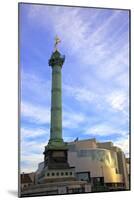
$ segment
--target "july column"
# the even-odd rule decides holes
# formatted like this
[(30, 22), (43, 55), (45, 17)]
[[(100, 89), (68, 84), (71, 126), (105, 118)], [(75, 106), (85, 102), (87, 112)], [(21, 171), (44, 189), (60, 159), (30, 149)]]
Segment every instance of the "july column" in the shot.
[(61, 71), (65, 58), (66, 57), (61, 56), (61, 55), (58, 50), (55, 50), (55, 51), (52, 55), (49, 61), (49, 64), (52, 68), (52, 82), (51, 99), (51, 120), (50, 137), (49, 144), (63, 143), (62, 134), (62, 79), (61, 81), (62, 77)]

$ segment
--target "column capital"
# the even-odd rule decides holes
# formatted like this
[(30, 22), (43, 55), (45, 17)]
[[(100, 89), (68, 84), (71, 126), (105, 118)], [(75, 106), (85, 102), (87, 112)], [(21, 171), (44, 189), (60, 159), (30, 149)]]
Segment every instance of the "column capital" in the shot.
[(65, 56), (60, 54), (60, 52), (56, 50), (56, 51), (52, 53), (51, 58), (49, 60), (49, 66), (55, 67), (53, 66), (58, 66), (62, 67), (63, 64), (65, 60)]

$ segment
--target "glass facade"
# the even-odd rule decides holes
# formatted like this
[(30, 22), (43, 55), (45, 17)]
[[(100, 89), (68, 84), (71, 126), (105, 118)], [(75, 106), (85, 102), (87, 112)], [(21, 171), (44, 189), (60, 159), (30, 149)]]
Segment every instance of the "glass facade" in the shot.
[(117, 163), (117, 158), (116, 153), (108, 150), (102, 149), (82, 149), (78, 151), (77, 152), (77, 156), (80, 157), (86, 157), (90, 160), (93, 161), (99, 161), (103, 163), (104, 165), (114, 168), (118, 168)]
[(77, 175), (77, 179), (83, 181), (88, 181), (89, 183), (90, 179), (90, 172), (78, 172)]

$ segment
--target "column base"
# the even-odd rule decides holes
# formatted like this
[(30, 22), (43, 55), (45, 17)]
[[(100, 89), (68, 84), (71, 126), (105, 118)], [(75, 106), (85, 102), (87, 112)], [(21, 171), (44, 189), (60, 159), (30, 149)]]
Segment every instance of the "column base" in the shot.
[(69, 166), (67, 156), (68, 158), (68, 150), (64, 148), (54, 149), (47, 148), (46, 150), (45, 148), (44, 154), (45, 158), (44, 156), (45, 164), (45, 168), (50, 169), (66, 169), (70, 168)]
[(74, 167), (70, 168), (72, 167), (69, 168), (59, 169), (54, 168), (56, 169), (50, 169), (44, 168), (38, 176), (38, 182), (39, 184), (48, 183), (55, 183), (57, 186), (59, 182), (64, 181), (64, 182), (67, 181), (76, 181), (75, 173), (75, 169)]
[(47, 146), (46, 145), (45, 150), (49, 150), (53, 149), (58, 150), (58, 149), (67, 150), (68, 148), (67, 143), (64, 142), (63, 139), (50, 139)]

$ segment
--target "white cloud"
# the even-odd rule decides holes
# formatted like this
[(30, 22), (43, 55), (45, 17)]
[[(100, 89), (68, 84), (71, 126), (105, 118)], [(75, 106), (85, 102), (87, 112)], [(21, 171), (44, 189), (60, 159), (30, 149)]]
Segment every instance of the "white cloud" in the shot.
[(105, 123), (100, 123), (102, 124), (97, 124), (93, 126), (92, 125), (89, 129), (87, 126), (87, 128), (84, 132), (84, 134), (88, 135), (101, 136), (109, 136), (109, 139), (111, 135), (124, 135), (125, 133), (124, 131), (109, 124), (108, 125)]
[(40, 124), (40, 123), (43, 124), (50, 123), (50, 109), (43, 107), (34, 105), (30, 103), (24, 102), (22, 102), (21, 105), (21, 114), (23, 117), (27, 117), (29, 121), (31, 121), (35, 123)]
[[(28, 15), (30, 19), (30, 20), (34, 20), (39, 23), (38, 24), (45, 28), (49, 25), (47, 24), (49, 24), (55, 33), (59, 34), (63, 39), (64, 37), (64, 42), (70, 46), (70, 44), (73, 48), (73, 50), (74, 50), (81, 47), (82, 44), (77, 40), (78, 38), (81, 40), (83, 39), (84, 27), (83, 21), (82, 21), (78, 15), (80, 9), (79, 8), (75, 9), (76, 8), (72, 9), (68, 7), (62, 7), (42, 6), (39, 5), (35, 6), (30, 6), (30, 7)], [(47, 15), (47, 20), (42, 20), (43, 18), (45, 19), (46, 17)], [(78, 30), (81, 26), (81, 28), (78, 32)], [(76, 40), (74, 40), (74, 37), (76, 37)], [(68, 31), (69, 29), (69, 33)]]
[(34, 138), (40, 136), (45, 136), (49, 134), (49, 130), (46, 130), (44, 127), (43, 129), (39, 128), (23, 128), (22, 126), (21, 130), (21, 134), (20, 132), (21, 136), (22, 139), (30, 138)]
[(124, 91), (120, 91), (116, 90), (117, 91), (114, 91), (110, 94), (106, 96), (106, 100), (111, 107), (113, 109), (117, 111), (122, 111), (126, 113), (128, 113), (128, 105), (129, 101), (128, 103), (129, 99), (127, 98), (129, 98)]
[(120, 88), (123, 88), (125, 90), (123, 91), (128, 91), (129, 89), (129, 74), (125, 72), (124, 72), (119, 75), (115, 77), (115, 81), (116, 85)]
[[(88, 15), (90, 20), (85, 20), (81, 13), (81, 9), (79, 8), (50, 7), (32, 6), (30, 10), (29, 15), (32, 19), (37, 20), (46, 29), (46, 24), (45, 20), (41, 20), (47, 15), (47, 19), (51, 20), (50, 27), (52, 24), (53, 31), (58, 34), (64, 39), (63, 43), (66, 47), (66, 49), (70, 49), (70, 53), (77, 55), (77, 59), (80, 59), (80, 61), (84, 61), (85, 65), (84, 66), (91, 64), (97, 64), (99, 69), (97, 73), (98, 75), (106, 78), (112, 76), (122, 69), (122, 64), (128, 64), (128, 47), (125, 43), (128, 39), (126, 39), (123, 34), (117, 41), (117, 33), (128, 23), (127, 19), (123, 24), (120, 24), (120, 28), (114, 29), (114, 34), (110, 32), (115, 25), (117, 20), (122, 18), (122, 11), (113, 11), (112, 15), (104, 20), (103, 19), (103, 23), (98, 24), (98, 25), (94, 31), (93, 26), (100, 17), (101, 11), (94, 11), (95, 14), (93, 14), (92, 9), (89, 9)], [(121, 46), (120, 50), (117, 49)], [(124, 43), (121, 42), (124, 41)]]
[[(123, 90), (126, 89), (126, 85), (128, 85), (128, 66), (129, 56), (128, 37), (129, 39), (127, 28), (125, 30), (127, 31), (122, 31), (128, 24), (128, 19), (126, 14), (124, 18), (123, 12), (118, 10), (112, 12), (105, 20), (101, 10), (90, 9), (86, 11), (85, 15), (81, 12), (81, 8), (55, 7), (43, 6), (36, 6), (32, 5), (29, 10), (29, 19), (38, 22), (42, 28), (47, 29), (48, 26), (55, 33), (59, 34), (64, 41), (60, 45), (66, 47), (66, 51), (70, 50), (69, 51), (71, 57), (71, 52), (76, 57), (81, 64), (81, 72), (83, 77), (88, 74), (86, 68), (90, 68), (93, 73), (95, 80), (103, 80), (99, 82), (101, 83), (100, 89), (96, 88), (91, 90), (89, 86), (90, 78), (85, 80), (84, 87), (76, 86), (63, 86), (68, 93), (68, 94), (73, 96), (77, 101), (85, 103), (94, 103), (98, 109), (102, 109), (108, 106), (115, 110), (119, 112), (124, 110), (127, 104), (126, 100), (127, 98), (127, 92), (124, 94), (118, 94), (118, 87)], [(125, 79), (121, 85), (120, 77), (121, 74), (126, 74)], [(111, 93), (114, 83), (116, 83), (117, 91)], [(45, 19), (46, 15), (48, 20), (42, 20), (43, 17)], [(96, 27), (94, 30), (93, 25), (97, 23)], [(110, 90), (108, 91), (108, 86), (110, 83)], [(104, 96), (105, 91), (109, 92)], [(91, 20), (86, 20), (88, 16)], [(101, 22), (101, 17), (103, 18), (102, 23)], [(118, 36), (121, 32), (121, 37)], [(107, 80), (107, 83), (102, 81)], [(127, 114), (128, 110), (125, 111)], [(103, 90), (103, 93), (100, 91)], [(124, 82), (126, 83), (124, 86)]]
[(66, 95), (66, 92), (69, 96), (73, 96), (77, 101), (84, 102), (93, 102), (96, 98), (97, 100), (98, 95), (89, 90), (88, 88), (75, 86), (67, 85), (64, 84), (63, 86), (63, 90), (64, 90)]
[(43, 154), (31, 154), (33, 153), (30, 154), (26, 156), (22, 156), (21, 163), (22, 163), (21, 166), (21, 172), (26, 172), (24, 173), (31, 172), (35, 172), (37, 170), (38, 166), (39, 163), (43, 161)]
[(77, 111), (78, 112), (67, 110), (69, 111), (64, 111), (63, 114), (63, 128), (70, 128), (70, 129), (79, 127), (81, 124), (86, 122), (87, 118), (87, 116), (82, 113)]
[[(62, 47), (66, 48), (66, 51), (69, 51), (70, 56), (72, 56), (71, 54), (77, 58), (81, 64), (81, 69), (83, 69), (83, 74), (87, 74), (84, 71), (91, 65), (96, 65), (94, 68), (94, 72), (98, 78), (109, 80), (108, 79), (118, 75), (124, 71), (128, 73), (129, 50), (128, 46), (129, 36), (128, 31), (123, 31), (125, 26), (125, 30), (127, 30), (128, 20), (128, 16), (123, 14), (125, 12), (117, 10), (113, 10), (110, 15), (104, 18), (102, 10), (93, 9), (89, 9), (85, 10), (85, 15), (81, 12), (83, 8), (77, 8), (53, 6), (36, 6), (34, 5), (29, 7), (29, 14), (28, 12), (29, 19), (35, 21), (39, 25), (46, 30), (48, 27), (55, 34), (59, 34), (63, 40), (61, 44)], [(118, 37), (120, 33), (121, 37)], [(118, 25), (120, 21), (120, 26)], [(44, 18), (44, 20), (41, 19)]]
[(21, 93), (22, 99), (29, 95), (29, 98), (31, 98), (35, 100), (36, 102), (40, 101), (38, 102), (44, 101), (42, 102), (50, 101), (50, 81), (46, 80), (47, 79), (42, 79), (39, 75), (32, 73), (24, 72), (22, 69), (21, 74)]
[(96, 92), (84, 87), (83, 88), (81, 87), (71, 85), (65, 85), (64, 83), (63, 88), (65, 95), (67, 95), (70, 97), (72, 97), (79, 102), (80, 102), (81, 107), (85, 105), (85, 106), (90, 105), (94, 105), (94, 111), (100, 110), (104, 110), (112, 112), (119, 112), (126, 116), (128, 119), (128, 113), (129, 99), (128, 92), (124, 90), (118, 90), (118, 89), (111, 91), (110, 89), (107, 93), (104, 91), (102, 91), (99, 93)]
[[(35, 123), (36, 124), (50, 124), (50, 112), (48, 108), (43, 107), (34, 105), (30, 103), (24, 102), (23, 104), (23, 101), (21, 106), (22, 110), (22, 116), (26, 118), (27, 118), (27, 120)], [(79, 126), (79, 125), (87, 120), (87, 116), (86, 116), (82, 113), (77, 111), (77, 112), (74, 111), (70, 109), (66, 109), (65, 112), (63, 109), (63, 128), (67, 127), (74, 128)], [(43, 134), (43, 131), (41, 130), (39, 130), (40, 135), (41, 134)], [(38, 131), (38, 130), (34, 132), (36, 133), (34, 134), (38, 134)], [(28, 129), (26, 132), (28, 133)], [(30, 130), (29, 133), (31, 132)]]
[(127, 135), (124, 137), (122, 137), (118, 139), (118, 140), (114, 142), (114, 145), (120, 147), (126, 155), (127, 156), (129, 156), (129, 148), (130, 150), (129, 141), (129, 136)]
[(75, 138), (75, 137), (68, 136), (64, 136), (64, 141), (67, 142), (73, 141)]
[(27, 172), (34, 171), (37, 169), (38, 165), (38, 163), (43, 161), (44, 156), (43, 155), (44, 148), (47, 144), (47, 141), (44, 140), (44, 143), (43, 141), (41, 142), (35, 140), (33, 141), (26, 141), (22, 140), (21, 143), (21, 155), (20, 153), (21, 157), (20, 155), (21, 167), (21, 171)]
[(46, 145), (48, 141), (42, 139), (42, 142), (38, 141), (39, 140), (35, 141), (37, 140), (28, 141), (22, 140), (21, 143), (21, 154), (24, 155), (29, 155), (31, 153), (37, 154), (41, 153), (44, 149), (43, 149), (45, 145)]
[(128, 44), (124, 44), (124, 45), (115, 55), (115, 53), (117, 46), (115, 46), (115, 49), (111, 49), (110, 55), (107, 57), (105, 57), (105, 61), (101, 62), (103, 63), (98, 63), (98, 70), (96, 72), (97, 76), (101, 78), (102, 79), (107, 80), (112, 79), (113, 83), (115, 77), (120, 76), (121, 73), (125, 72), (127, 75), (128, 76), (129, 63), (129, 59), (128, 52), (129, 52), (128, 48)]

